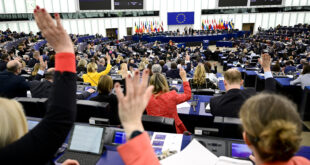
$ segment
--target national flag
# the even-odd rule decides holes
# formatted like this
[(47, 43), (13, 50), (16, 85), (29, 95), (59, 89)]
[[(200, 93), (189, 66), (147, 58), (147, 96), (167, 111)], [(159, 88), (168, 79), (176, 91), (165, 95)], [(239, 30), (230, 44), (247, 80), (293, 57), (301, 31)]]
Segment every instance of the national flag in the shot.
[(204, 21), (202, 19), (202, 30), (204, 30)]

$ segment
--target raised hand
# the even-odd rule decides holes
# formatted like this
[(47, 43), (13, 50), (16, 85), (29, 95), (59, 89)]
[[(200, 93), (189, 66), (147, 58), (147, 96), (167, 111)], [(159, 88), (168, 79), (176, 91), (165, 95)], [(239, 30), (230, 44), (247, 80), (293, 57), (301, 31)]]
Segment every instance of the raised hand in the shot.
[(144, 70), (143, 73), (141, 82), (139, 82), (140, 78), (140, 74), (139, 70), (134, 72), (134, 76), (132, 79), (130, 75), (129, 74), (126, 78), (126, 97), (121, 90), (121, 88), (119, 83), (115, 83), (115, 89), (118, 100), (119, 116), (121, 123), (125, 130), (127, 139), (129, 139), (129, 138), (133, 131), (138, 130), (142, 132), (144, 130), (141, 119), (142, 117), (143, 112), (145, 109), (147, 105), (152, 94), (153, 86), (151, 86), (147, 87), (149, 75), (149, 70)]
[(56, 24), (54, 22), (52, 18), (49, 13), (47, 13), (45, 9), (41, 9), (38, 5), (34, 11), (34, 15), (37, 25), (42, 33), (43, 37), (45, 37), (47, 41), (54, 49), (56, 53), (65, 52), (70, 53), (74, 53), (73, 43), (72, 42), (69, 36), (61, 24), (60, 17), (57, 13), (53, 16), (55, 16)]
[(182, 81), (187, 81), (187, 76), (186, 78), (187, 75), (185, 70), (181, 67), (180, 67), (179, 71), (180, 69), (179, 73), (180, 77), (181, 77)]
[(47, 65), (47, 61), (45, 61), (44, 63), (43, 58), (42, 56), (39, 57), (40, 65), (40, 70), (44, 71), (46, 69)]
[(266, 72), (270, 71), (271, 59), (270, 55), (266, 53), (264, 54), (263, 55), (262, 53), (261, 58), (258, 59), (259, 62), (262, 67), (263, 67), (264, 71), (265, 72)]

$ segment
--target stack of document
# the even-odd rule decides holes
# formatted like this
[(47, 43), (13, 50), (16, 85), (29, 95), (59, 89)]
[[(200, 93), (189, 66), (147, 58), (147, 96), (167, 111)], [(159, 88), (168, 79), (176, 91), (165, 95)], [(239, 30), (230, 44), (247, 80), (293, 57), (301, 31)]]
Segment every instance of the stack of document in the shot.
[(198, 165), (206, 165), (204, 164), (213, 165), (252, 165), (252, 162), (244, 160), (240, 160), (227, 157), (223, 156), (218, 157), (202, 145), (195, 139), (193, 139), (189, 145), (180, 152), (160, 161), (160, 164), (165, 165), (177, 164), (180, 165), (187, 165), (191, 164)]

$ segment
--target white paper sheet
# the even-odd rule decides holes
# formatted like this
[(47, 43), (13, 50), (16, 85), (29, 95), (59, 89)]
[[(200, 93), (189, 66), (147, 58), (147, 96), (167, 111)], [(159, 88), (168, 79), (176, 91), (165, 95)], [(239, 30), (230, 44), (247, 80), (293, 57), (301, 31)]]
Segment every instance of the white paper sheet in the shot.
[(160, 164), (165, 165), (173, 165), (171, 164), (186, 165), (192, 164), (199, 165), (205, 165), (206, 163), (209, 165), (213, 165), (218, 161), (218, 157), (208, 150), (203, 146), (195, 139), (193, 139), (190, 144), (179, 153), (171, 156), (165, 159), (160, 161)]
[(165, 159), (160, 161), (160, 165), (170, 165), (174, 164), (181, 165), (187, 165), (191, 164), (198, 165), (206, 165), (204, 164), (213, 165), (251, 165), (253, 164), (249, 161), (235, 159), (223, 156), (219, 158), (202, 145), (195, 139), (193, 139), (190, 144), (180, 152)]
[(190, 104), (188, 102), (184, 102), (182, 103), (177, 105), (177, 109), (182, 108), (190, 108)]

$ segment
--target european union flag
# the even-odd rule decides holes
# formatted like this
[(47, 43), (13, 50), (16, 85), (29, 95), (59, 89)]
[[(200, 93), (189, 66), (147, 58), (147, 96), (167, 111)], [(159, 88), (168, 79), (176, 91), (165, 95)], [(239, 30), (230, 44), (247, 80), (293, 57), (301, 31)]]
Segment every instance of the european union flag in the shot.
[(168, 14), (168, 25), (175, 25), (190, 24), (194, 24), (194, 12), (171, 12), (169, 13)]

